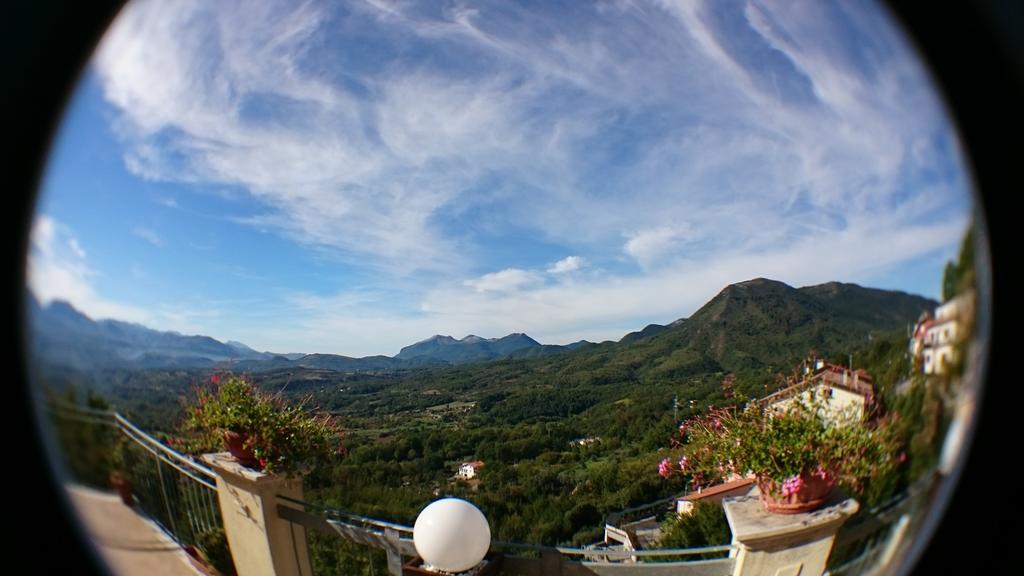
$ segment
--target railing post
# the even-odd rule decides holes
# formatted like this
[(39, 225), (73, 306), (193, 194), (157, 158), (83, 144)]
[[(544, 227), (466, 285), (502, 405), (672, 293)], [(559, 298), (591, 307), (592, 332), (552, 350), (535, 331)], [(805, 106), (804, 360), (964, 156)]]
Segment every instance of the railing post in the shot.
[(301, 501), (303, 495), (301, 479), (266, 474), (241, 466), (227, 453), (203, 454), (202, 458), (217, 475), (217, 490), (225, 531), (238, 576), (312, 576), (305, 533), (305, 529), (279, 517), (277, 511), (278, 505), (299, 506), (278, 501), (278, 495)]
[(738, 549), (729, 555), (736, 558), (733, 576), (796, 576), (819, 575), (824, 572), (835, 536), (840, 526), (858, 510), (860, 504), (837, 491), (836, 496), (824, 507), (812, 512), (796, 514), (767, 513), (757, 494), (723, 500), (723, 505), (733, 536), (732, 543)]
[(394, 576), (402, 576), (402, 561), (399, 532), (393, 528), (387, 527), (384, 532), (387, 545), (386, 549), (388, 569), (389, 575)]
[(896, 523), (889, 535), (888, 540), (883, 551), (879, 565), (883, 566), (888, 565), (892, 561), (906, 534), (911, 518), (909, 514), (903, 514)]

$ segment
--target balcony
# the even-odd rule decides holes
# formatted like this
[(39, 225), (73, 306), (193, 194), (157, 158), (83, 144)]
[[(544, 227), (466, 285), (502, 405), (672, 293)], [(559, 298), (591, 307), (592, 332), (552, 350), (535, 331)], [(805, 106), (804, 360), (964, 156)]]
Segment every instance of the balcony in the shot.
[[(242, 576), (253, 574), (309, 576), (318, 572), (310, 556), (308, 538), (325, 538), (367, 550), (370, 569), (394, 575), (425, 573), (415, 567), (417, 552), (411, 527), (356, 515), (304, 501), (301, 481), (271, 476), (242, 467), (225, 454), (207, 454), (199, 461), (174, 451), (116, 413), (51, 402), (50, 409), (55, 418), (72, 419), (99, 437), (115, 437), (126, 441), (132, 455), (125, 459), (132, 478), (132, 507), (126, 507), (115, 495), (80, 486), (70, 486), (67, 491), (104, 559), (117, 574), (217, 574), (200, 551), (209, 534), (225, 534), (225, 550)], [(729, 545), (690, 549), (650, 550), (634, 543), (581, 548), (558, 547), (491, 541), (488, 569), (465, 573), (521, 576), (586, 575), (745, 576), (764, 573), (770, 568), (803, 567), (804, 573), (859, 574), (886, 565), (909, 544), (906, 536), (923, 515), (913, 513), (921, 507), (932, 479), (928, 476), (905, 493), (864, 515), (854, 516), (859, 504), (841, 494), (823, 510), (786, 517), (764, 513), (755, 495), (726, 499), (724, 504), (734, 538)]]

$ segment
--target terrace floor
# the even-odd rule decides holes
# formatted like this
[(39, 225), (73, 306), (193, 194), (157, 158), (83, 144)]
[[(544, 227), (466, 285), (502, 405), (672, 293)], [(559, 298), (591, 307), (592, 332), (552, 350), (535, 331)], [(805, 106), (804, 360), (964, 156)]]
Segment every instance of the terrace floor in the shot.
[(67, 490), (69, 497), (99, 553), (115, 576), (130, 575), (161, 576), (203, 576), (204, 573), (194, 567), (187, 553), (168, 536), (151, 520), (134, 509), (125, 506), (117, 495), (77, 485), (67, 485)]

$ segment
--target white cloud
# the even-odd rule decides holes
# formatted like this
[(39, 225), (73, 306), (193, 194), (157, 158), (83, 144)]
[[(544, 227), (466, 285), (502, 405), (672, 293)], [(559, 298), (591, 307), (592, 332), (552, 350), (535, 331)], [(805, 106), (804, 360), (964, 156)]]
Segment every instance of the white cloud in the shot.
[(465, 281), (464, 285), (472, 288), (477, 292), (506, 292), (515, 291), (532, 284), (536, 283), (539, 279), (536, 273), (518, 268), (509, 268), (497, 272), (486, 274), (478, 278)]
[[(145, 307), (123, 302), (103, 296), (97, 285), (105, 275), (92, 267), (78, 239), (70, 228), (43, 213), (34, 220), (31, 236), (31, 246), (28, 259), (28, 288), (44, 306), (55, 300), (64, 300), (94, 320), (109, 319), (138, 323), (158, 330), (175, 330), (182, 333), (210, 335), (211, 321), (222, 316), (217, 303), (206, 300), (193, 306), (170, 303), (160, 303)], [(136, 263), (126, 267), (125, 274), (138, 282), (148, 281), (150, 275)]]
[(547, 269), (548, 274), (562, 274), (575, 271), (581, 269), (585, 263), (585, 260), (579, 256), (569, 256), (561, 260), (560, 260)]
[(86, 253), (79, 244), (78, 240), (68, 228), (46, 215), (39, 215), (33, 224), (30, 252), (28, 260), (28, 285), (35, 296), (43, 305), (58, 299), (70, 302), (74, 307), (94, 318), (113, 318), (135, 322), (143, 322), (151, 318), (149, 313), (142, 309), (107, 299), (99, 295), (93, 285), (93, 280), (99, 274), (90, 268), (86, 259)]
[(686, 240), (691, 234), (690, 230), (686, 227), (663, 226), (654, 229), (639, 231), (628, 235), (628, 240), (624, 245), (623, 250), (640, 264), (643, 268), (648, 268), (666, 256), (676, 252), (676, 248)]

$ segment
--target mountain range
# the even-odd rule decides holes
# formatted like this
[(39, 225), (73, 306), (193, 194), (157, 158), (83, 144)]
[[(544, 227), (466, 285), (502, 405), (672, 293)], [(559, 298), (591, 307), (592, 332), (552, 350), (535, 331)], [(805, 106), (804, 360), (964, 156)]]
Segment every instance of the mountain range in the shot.
[(52, 365), (82, 370), (113, 368), (212, 368), (229, 366), (236, 370), (257, 371), (295, 367), (349, 372), (406, 369), (431, 365), (460, 364), (512, 357), (530, 357), (577, 349), (590, 343), (582, 341), (567, 346), (543, 345), (525, 334), (511, 334), (502, 338), (485, 339), (472, 334), (458, 341), (450, 336), (438, 335), (405, 347), (394, 358), (382, 355), (357, 358), (333, 354), (316, 354), (259, 352), (243, 343), (235, 341), (221, 342), (210, 337), (153, 330), (137, 324), (113, 320), (93, 320), (66, 302), (57, 300), (43, 306), (29, 293), (28, 306), (30, 349), (36, 358)]
[(664, 325), (652, 324), (623, 336), (619, 341), (594, 344), (583, 340), (566, 346), (543, 345), (522, 332), (490, 339), (472, 335), (459, 339), (439, 334), (405, 347), (394, 357), (378, 356), (355, 358), (339, 355), (259, 352), (240, 342), (222, 342), (209, 337), (157, 331), (135, 324), (112, 320), (95, 321), (60, 300), (43, 307), (30, 293), (28, 299), (30, 349), (38, 361), (80, 370), (111, 368), (211, 368), (224, 366), (252, 372), (293, 367), (351, 372), (408, 369), (433, 365), (460, 364), (507, 359), (523, 359), (588, 349), (592, 358), (606, 358), (612, 350), (629, 350), (630, 357), (647, 356), (657, 369), (671, 371), (693, 362), (739, 368), (783, 364), (810, 347), (832, 351), (876, 332), (896, 329), (916, 320), (922, 311), (936, 307), (936, 301), (914, 295), (835, 282), (797, 289), (777, 281), (761, 278), (730, 285), (689, 317)]

